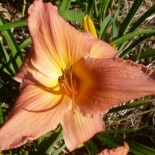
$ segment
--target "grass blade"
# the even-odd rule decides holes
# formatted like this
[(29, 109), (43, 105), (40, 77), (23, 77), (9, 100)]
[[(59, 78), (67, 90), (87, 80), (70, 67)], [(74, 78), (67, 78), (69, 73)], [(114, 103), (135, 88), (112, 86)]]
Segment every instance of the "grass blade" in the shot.
[[(10, 75), (12, 75), (16, 72), (15, 71), (13, 64), (12, 65), (10, 57), (8, 53), (3, 45), (3, 40), (1, 40), (0, 43), (0, 49), (2, 56), (2, 57), (4, 60), (5, 61), (1, 60), (3, 61), (3, 65), (1, 61), (1, 65), (0, 68), (7, 73), (8, 73), (8, 71)], [(6, 71), (7, 69), (7, 72)]]
[(147, 146), (134, 141), (127, 141), (128, 145), (129, 143), (130, 151), (134, 153), (136, 152), (140, 154), (137, 155), (141, 154), (140, 155), (142, 154), (143, 155), (155, 155), (155, 150)]
[[(10, 65), (7, 65), (3, 62), (1, 62), (0, 65), (0, 70), (4, 72), (8, 75), (13, 76), (15, 74), (11, 69), (9, 66)], [(10, 62), (9, 61), (9, 63), (10, 63)]]
[(117, 38), (119, 34), (119, 32), (118, 21), (117, 16), (115, 16), (112, 21), (112, 36), (113, 38)]
[(63, 138), (62, 133), (60, 132), (51, 132), (53, 133), (49, 133), (45, 135), (44, 136), (39, 138), (38, 143), (39, 141), (38, 145), (38, 149), (36, 153), (36, 155), (38, 155), (38, 153), (42, 155), (43, 154), (51, 154), (51, 152), (53, 148), (54, 145), (58, 143), (58, 141), (62, 140)]
[(97, 136), (102, 136), (100, 137), (104, 136), (103, 137), (108, 135), (111, 134), (109, 135), (123, 134), (127, 133), (136, 132), (142, 129), (143, 128), (145, 127), (141, 127), (141, 128), (132, 129), (120, 130), (106, 130), (102, 132), (97, 134)]
[(131, 103), (125, 104), (127, 105), (122, 105), (109, 110), (108, 114), (109, 113), (114, 112), (117, 112), (121, 110), (134, 108), (142, 105), (151, 103), (153, 100), (148, 100), (150, 99), (146, 100), (139, 100)]
[(64, 149), (66, 146), (64, 143), (61, 147), (60, 145), (60, 149), (59, 147), (53, 154), (54, 155), (60, 155), (60, 154)]
[(94, 13), (93, 7), (95, 3), (95, 0), (89, 0), (88, 3), (88, 9), (87, 13), (91, 18), (93, 15), (93, 11)]
[(138, 57), (138, 59), (149, 58), (155, 57), (155, 49), (151, 49), (151, 50), (143, 52), (139, 55), (137, 56), (137, 55), (132, 57), (132, 60), (136, 60), (137, 58)]
[(145, 12), (141, 17), (142, 18), (138, 19), (139, 20), (135, 23), (133, 25), (130, 30), (130, 32), (131, 32), (137, 29), (148, 17), (154, 13), (155, 13), (155, 4), (151, 7), (150, 8), (150, 9)]
[(89, 155), (94, 155), (98, 153), (98, 149), (97, 148), (92, 140), (90, 140), (86, 142), (85, 145), (85, 146), (87, 150)]
[(60, 10), (59, 13), (65, 20), (70, 21), (76, 21), (80, 23), (82, 23), (83, 17), (84, 19), (85, 14), (81, 12), (77, 12), (72, 10), (63, 11), (65, 10)]
[(99, 17), (99, 13), (98, 2), (96, 1), (94, 1), (94, 15), (97, 17)]
[(58, 143), (59, 141), (63, 139), (62, 133), (60, 132), (56, 134), (58, 135), (57, 136), (53, 142), (52, 143), (51, 142), (49, 147), (46, 151), (46, 154), (50, 154), (52, 149), (54, 145)]
[(0, 31), (8, 30), (8, 29), (20, 27), (28, 25), (27, 24), (27, 23), (26, 19), (22, 19), (17, 21), (9, 23), (8, 23), (1, 25), (0, 26)]
[[(8, 31), (2, 31), (2, 33), (6, 40), (11, 50), (11, 54), (12, 54), (11, 58), (15, 63), (14, 68), (16, 71), (21, 67), (22, 63), (21, 54), (19, 54), (19, 50), (20, 51), (18, 46), (10, 30), (6, 30)], [(3, 17), (3, 16), (0, 12), (0, 25), (2, 25), (6, 23), (4, 18)]]
[(129, 52), (140, 44), (147, 39), (148, 39), (154, 35), (155, 35), (155, 33), (151, 34), (145, 34), (142, 36), (137, 40), (132, 43), (128, 48), (123, 51), (120, 55), (121, 58), (125, 58), (126, 55), (130, 53)]
[(4, 120), (3, 117), (3, 113), (1, 105), (1, 102), (0, 104), (0, 125), (3, 124)]
[(20, 50), (29, 46), (32, 44), (32, 39), (30, 37), (25, 40), (24, 41), (24, 42), (19, 45), (19, 48)]
[(120, 12), (120, 0), (118, 0), (118, 4), (116, 14), (113, 18), (112, 23), (112, 37), (113, 39), (118, 37), (119, 33), (119, 24), (118, 20)]
[(120, 29), (119, 36), (120, 36), (124, 35), (127, 31), (127, 30), (135, 15), (141, 4), (144, 0), (134, 0), (134, 2), (128, 14), (124, 20), (121, 26), (120, 25)]
[(114, 141), (113, 137), (106, 137), (105, 135), (103, 136), (99, 135), (101, 136), (96, 135), (97, 138), (101, 141), (107, 144), (112, 147), (117, 147), (119, 144), (118, 143)]
[(118, 38), (111, 42), (111, 46), (112, 45), (116, 47), (131, 39), (135, 37), (136, 36), (144, 34), (154, 34), (155, 32), (155, 30), (151, 29), (140, 29), (142, 30), (135, 31), (127, 34), (119, 38)]
[(71, 2), (71, 0), (64, 0), (61, 2), (60, 9), (61, 10), (68, 10), (70, 6)]
[(102, 21), (106, 18), (107, 12), (108, 11), (111, 0), (105, 0), (103, 1), (102, 1), (100, 13), (100, 21)]
[(111, 23), (112, 20), (110, 16), (107, 16), (101, 24), (101, 26), (99, 34), (99, 38), (103, 40), (105, 40), (105, 34), (107, 29)]

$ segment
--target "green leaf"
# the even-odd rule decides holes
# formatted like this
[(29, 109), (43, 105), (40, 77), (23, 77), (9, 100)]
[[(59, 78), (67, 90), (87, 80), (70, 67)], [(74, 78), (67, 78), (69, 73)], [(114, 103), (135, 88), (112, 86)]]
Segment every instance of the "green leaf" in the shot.
[(112, 20), (112, 35), (113, 39), (118, 37), (119, 33), (119, 26), (118, 19), (120, 11), (120, 0), (118, 0), (118, 4), (116, 13)]
[[(59, 147), (52, 155), (60, 155), (61, 152), (65, 149), (66, 145), (64, 143), (61, 147), (60, 145), (60, 149)], [(50, 155), (50, 154), (49, 153), (49, 155)]]
[(9, 64), (6, 65), (4, 62), (0, 62), (0, 70), (1, 70), (7, 74), (11, 76), (15, 74), (14, 73), (11, 69), (11, 67), (9, 67), (10, 61)]
[(112, 147), (116, 147), (120, 145), (119, 144), (113, 140), (116, 138), (114, 138), (109, 136), (109, 137), (98, 135), (95, 136), (101, 141), (107, 144)]
[(103, 2), (99, 5), (101, 6), (100, 13), (100, 21), (101, 21), (105, 20), (103, 19), (106, 18), (109, 7), (111, 0), (106, 0), (102, 1)]
[(119, 33), (118, 21), (117, 16), (115, 16), (112, 21), (112, 37), (114, 38), (118, 37)]
[(59, 12), (59, 16), (60, 14), (65, 20), (70, 21), (76, 21), (80, 23), (82, 23), (82, 21), (85, 15), (84, 13), (79, 12), (71, 10), (67, 10), (67, 11), (60, 10)]
[(98, 3), (96, 0), (94, 2), (94, 13), (96, 16), (97, 18), (99, 16), (99, 12)]
[(20, 27), (28, 25), (27, 24), (27, 23), (26, 19), (22, 19), (17, 21), (9, 23), (8, 23), (1, 25), (0, 26), (0, 31), (8, 30), (8, 29)]
[[(126, 49), (120, 54), (120, 57), (123, 58), (133, 49), (135, 48), (141, 43), (147, 39), (148, 39), (154, 35), (155, 35), (155, 33), (151, 33), (153, 34), (145, 34), (140, 37), (139, 38), (139, 39), (135, 41)], [(136, 60), (136, 59), (135, 58), (135, 60)]]
[(105, 34), (107, 29), (111, 23), (112, 20), (110, 16), (107, 16), (101, 24), (101, 26), (99, 34), (99, 38), (103, 40), (105, 40)]
[(93, 7), (95, 4), (95, 0), (89, 0), (88, 3), (88, 10), (87, 14), (91, 17), (92, 17), (94, 12)]
[(25, 40), (24, 41), (24, 42), (19, 45), (19, 48), (20, 50), (25, 48), (26, 47), (30, 46), (32, 43), (32, 39), (30, 37)]
[(138, 56), (138, 59), (149, 58), (155, 57), (155, 49), (153, 49), (143, 52), (141, 52), (141, 54), (137, 56), (138, 55), (136, 55), (130, 58), (133, 60), (136, 60)]
[(11, 75), (13, 75), (15, 73), (15, 69), (12, 63), (11, 64), (11, 59), (8, 53), (3, 45), (3, 40), (1, 40), (0, 43), (0, 49), (2, 56), (3, 60), (2, 58), (0, 68), (5, 72)]
[(97, 148), (92, 140), (90, 140), (86, 142), (85, 145), (85, 146), (87, 150), (89, 155), (94, 155), (98, 153), (98, 149)]
[(36, 153), (36, 155), (38, 155), (38, 153), (41, 154), (51, 154), (51, 152), (53, 148), (53, 146), (57, 144), (59, 141), (63, 139), (62, 133), (59, 131), (60, 132), (55, 132), (49, 133), (45, 135), (42, 137), (40, 137), (39, 142), (38, 149)]
[(3, 117), (3, 113), (1, 105), (1, 102), (0, 104), (0, 125), (3, 124), (4, 120)]
[(63, 0), (61, 3), (59, 10), (68, 10), (70, 6), (71, 2), (71, 0)]
[(115, 112), (117, 112), (121, 110), (134, 108), (142, 105), (151, 103), (153, 101), (151, 100), (147, 99), (149, 100), (140, 100), (130, 103), (129, 103), (125, 105), (123, 105), (110, 109), (108, 113)]
[(37, 143), (37, 144), (40, 148), (42, 144), (43, 147), (42, 142), (44, 143), (44, 141), (47, 141), (45, 140), (49, 141), (47, 140), (52, 136), (53, 136), (53, 132), (48, 132), (48, 133), (38, 138)]
[(141, 4), (144, 0), (134, 0), (134, 2), (129, 12), (123, 22), (120, 27), (120, 32), (119, 36), (120, 36), (124, 35), (127, 31), (127, 30), (135, 15)]
[(130, 32), (131, 32), (137, 29), (146, 19), (154, 13), (155, 13), (155, 4), (147, 10), (140, 18), (141, 19), (138, 19), (136, 23), (134, 23), (130, 30)]
[[(20, 52), (18, 51), (20, 51), (18, 46), (10, 30), (6, 30), (8, 31), (2, 31), (2, 33), (8, 44), (10, 48), (12, 56), (11, 54), (11, 57), (12, 61), (16, 63), (15, 64), (14, 67), (16, 71), (21, 67), (22, 63), (22, 57), (21, 59), (22, 55), (18, 53)], [(0, 12), (0, 25), (2, 25), (6, 23), (4, 18), (3, 17), (3, 16)]]
[(118, 38), (111, 42), (111, 46), (112, 45), (116, 47), (119, 45), (123, 44), (125, 42), (135, 37), (136, 36), (144, 34), (154, 34), (155, 32), (155, 30), (151, 29), (142, 29), (140, 30), (139, 30), (126, 34), (123, 36)]
[(46, 150), (46, 154), (50, 154), (52, 149), (54, 145), (58, 143), (59, 141), (63, 139), (62, 133), (60, 132), (59, 132), (57, 137), (55, 137), (55, 141), (54, 139), (52, 143), (51, 141), (49, 148)]
[(106, 130), (102, 132), (97, 134), (97, 136), (99, 136), (103, 137), (109, 135), (115, 135), (120, 134), (118, 135), (122, 134), (134, 132), (136, 132), (144, 128), (145, 127), (140, 127), (142, 128), (131, 129), (133, 128), (129, 129), (123, 130), (118, 129), (120, 130)]
[(130, 151), (136, 155), (155, 155), (155, 149), (153, 149), (147, 146), (134, 141), (131, 141), (127, 140), (128, 145), (129, 143)]

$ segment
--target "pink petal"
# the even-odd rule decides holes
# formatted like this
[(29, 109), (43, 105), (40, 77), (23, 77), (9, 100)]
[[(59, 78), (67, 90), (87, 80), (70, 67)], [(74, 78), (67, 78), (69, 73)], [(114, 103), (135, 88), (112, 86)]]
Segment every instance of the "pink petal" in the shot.
[(118, 51), (109, 44), (105, 42), (98, 39), (96, 39), (93, 44), (90, 52), (90, 57), (97, 58), (112, 58), (116, 56), (117, 54), (118, 56)]
[(58, 15), (56, 7), (49, 3), (43, 3), (42, 0), (35, 0), (35, 1), (30, 7), (28, 11), (29, 15), (28, 20), (28, 25), (31, 37), (32, 37), (34, 49), (34, 52), (32, 56), (32, 62), (35, 67), (41, 72), (50, 77), (56, 76), (57, 74), (57, 78), (62, 74), (61, 69), (65, 69), (67, 65), (72, 64), (78, 60), (85, 55), (89, 53), (92, 43), (93, 37), (91, 37), (86, 33), (82, 33), (76, 30)]
[(99, 154), (97, 155), (127, 155), (129, 151), (129, 147), (127, 143), (124, 143), (124, 146), (120, 146), (114, 149), (109, 149), (111, 150), (106, 149), (104, 150)]
[[(57, 87), (58, 87), (58, 77), (56, 76), (55, 78), (51, 78), (43, 74), (37, 69), (32, 65), (31, 60), (31, 53), (29, 53), (26, 57), (26, 58), (22, 66), (16, 76), (15, 76), (12, 78), (18, 82), (23, 84), (24, 80), (27, 79), (28, 79), (34, 83), (43, 87), (47, 87), (51, 89)], [(25, 83), (24, 84), (25, 86)]]
[(95, 117), (91, 118), (89, 117), (85, 117), (77, 110), (73, 110), (75, 111), (70, 111), (67, 113), (65, 115), (62, 122), (63, 130), (64, 137), (65, 143), (70, 151), (74, 150), (79, 145), (90, 139), (93, 135), (105, 129), (104, 122), (103, 123), (102, 117)]
[(29, 70), (31, 70), (30, 57), (30, 53), (26, 58), (23, 64), (22, 65), (22, 66), (16, 76), (13, 77), (13, 79), (20, 83), (22, 83), (24, 78), (25, 78), (26, 75)]
[(58, 79), (56, 78), (52, 78), (48, 77), (40, 72), (34, 68), (34, 69), (29, 70), (29, 73), (28, 71), (26, 76), (25, 74), (25, 79), (28, 79), (32, 82), (38, 85), (38, 86), (45, 87), (50, 89), (59, 88), (58, 81)]
[(40, 136), (56, 128), (63, 116), (70, 108), (70, 99), (66, 97), (62, 97), (61, 95), (54, 95), (49, 92), (47, 92), (40, 88), (35, 86), (36, 85), (27, 85), (22, 91), (20, 96), (17, 101), (12, 111), (10, 116), (6, 122), (0, 129), (0, 150), (5, 150), (18, 147), (24, 144), (28, 141), (36, 139)]
[(155, 95), (155, 72), (148, 69), (145, 66), (137, 64), (131, 61), (122, 60), (118, 58), (108, 59), (96, 59), (87, 57), (89, 58), (82, 59), (78, 64), (74, 66), (74, 71), (75, 75), (79, 82), (78, 94), (76, 96), (75, 101), (79, 108), (81, 112), (87, 115), (94, 115), (99, 114), (101, 115), (107, 112), (111, 108), (122, 103), (148, 95)]

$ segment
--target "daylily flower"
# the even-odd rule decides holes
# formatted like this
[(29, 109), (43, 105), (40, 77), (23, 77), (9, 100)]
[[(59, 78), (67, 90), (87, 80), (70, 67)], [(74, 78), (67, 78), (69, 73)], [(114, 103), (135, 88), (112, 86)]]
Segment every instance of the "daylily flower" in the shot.
[(99, 154), (97, 155), (127, 155), (129, 151), (129, 147), (127, 143), (124, 143), (124, 146), (120, 146), (114, 149), (109, 149), (111, 150), (106, 149), (104, 150)]
[(74, 150), (78, 145), (83, 143), (89, 139), (98, 132), (105, 130), (105, 126), (102, 117), (109, 109), (121, 103), (147, 95), (155, 94), (155, 81), (154, 72), (141, 65), (136, 64), (133, 62), (120, 59), (116, 57), (117, 51), (108, 44), (94, 37), (87, 32), (79, 32), (65, 21), (58, 15), (57, 8), (50, 3), (43, 3), (42, 0), (35, 0), (28, 10), (28, 26), (30, 34), (32, 38), (33, 44), (30, 55), (29, 54), (20, 71), (15, 78), (15, 79), (21, 83), (21, 88), (20, 95), (15, 104), (9, 117), (5, 123), (0, 129), (0, 150), (4, 150), (18, 147), (31, 140), (33, 140), (50, 131), (55, 130), (59, 123), (62, 125), (65, 143), (70, 151)]

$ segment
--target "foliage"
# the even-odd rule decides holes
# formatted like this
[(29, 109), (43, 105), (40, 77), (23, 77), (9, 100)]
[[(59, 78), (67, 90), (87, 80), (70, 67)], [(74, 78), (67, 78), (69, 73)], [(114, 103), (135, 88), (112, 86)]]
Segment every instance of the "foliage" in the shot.
[[(108, 42), (114, 47), (121, 52), (119, 57), (132, 59), (134, 61), (144, 62), (147, 61), (147, 64), (151, 64), (150, 61), (155, 57), (155, 48), (149, 47), (145, 52), (145, 48), (139, 51), (141, 43), (145, 45), (146, 41), (155, 35), (155, 28), (147, 27), (142, 28), (142, 24), (155, 13), (155, 4), (152, 3), (152, 6), (138, 18), (135, 21), (136, 14), (139, 8), (143, 6), (144, 0), (134, 0), (133, 4), (124, 18), (120, 20), (121, 14), (122, 1), (118, 0), (81, 0), (57, 0), (53, 3), (59, 7), (59, 13), (63, 18), (71, 23), (80, 30), (84, 16), (88, 14), (93, 20), (96, 27), (97, 34), (99, 38)], [(18, 95), (19, 84), (12, 79), (12, 78), (17, 72), (21, 66), (25, 56), (29, 49), (32, 43), (31, 38), (24, 34), (19, 40), (18, 36), (22, 30), (27, 34), (27, 29), (26, 14), (24, 19), (20, 18), (14, 21), (6, 22), (4, 12), (0, 12), (0, 17), (0, 86), (0, 124), (2, 124), (7, 117)], [(126, 130), (122, 129), (108, 130), (98, 134), (92, 139), (85, 143), (85, 144), (75, 151), (75, 154), (81, 152), (80, 154), (86, 154), (93, 155), (99, 152), (104, 146), (115, 147), (121, 144), (125, 141), (129, 143), (131, 154), (140, 155), (147, 154), (151, 155), (155, 154), (155, 150), (152, 148), (152, 145), (148, 146), (140, 142), (136, 142), (133, 135), (145, 129), (145, 126)], [(27, 155), (50, 154), (57, 155), (61, 153), (71, 154), (65, 148), (61, 131), (61, 126), (53, 132), (51, 132), (41, 137), (37, 140), (22, 147), (14, 150), (6, 151), (2, 154), (23, 154)], [(153, 102), (151, 98), (140, 100), (124, 105), (111, 109), (108, 113), (117, 113), (122, 110), (126, 110), (148, 105)], [(25, 11), (31, 2), (24, 0), (21, 12), (24, 17)], [(131, 136), (133, 140), (130, 139)]]

